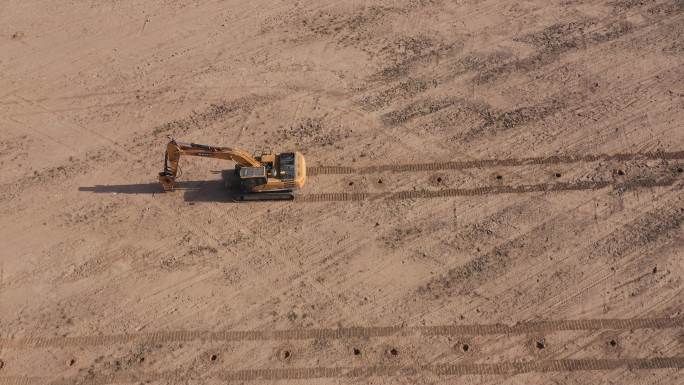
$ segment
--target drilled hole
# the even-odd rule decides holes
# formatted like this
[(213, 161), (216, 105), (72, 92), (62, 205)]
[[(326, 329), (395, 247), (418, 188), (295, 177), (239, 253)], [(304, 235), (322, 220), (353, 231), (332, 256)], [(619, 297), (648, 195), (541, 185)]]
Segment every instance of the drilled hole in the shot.
[(462, 347), (463, 352), (468, 352), (470, 348), (468, 344), (463, 344)]
[(497, 174), (496, 179), (499, 180), (503, 179), (503, 176), (499, 175), (498, 176)]
[(652, 273), (655, 274), (656, 274), (658, 270), (656, 265), (652, 270)]
[(677, 167), (677, 172), (680, 173), (684, 172), (684, 169), (680, 167), (678, 169)]
[(619, 170), (618, 169), (617, 174), (621, 176), (625, 175), (625, 174), (623, 170)]
[(546, 347), (545, 344), (545, 340), (543, 339), (536, 341), (536, 345), (537, 349), (544, 349)]
[(392, 348), (390, 351), (390, 354), (394, 356), (397, 356), (398, 354), (398, 350), (396, 348)]
[(436, 179), (438, 183), (441, 183), (442, 182), (442, 178), (440, 177), (439, 177)]
[(617, 342), (613, 339), (609, 341), (610, 346), (614, 347), (617, 346)]
[(555, 177), (558, 178), (560, 178), (562, 176), (561, 173), (555, 173)]
[(69, 366), (73, 366), (76, 362), (76, 360), (72, 358), (72, 359), (69, 360), (68, 364)]
[(212, 361), (216, 361), (218, 357), (216, 354), (212, 354), (210, 357), (211, 362)]
[(361, 355), (361, 353), (360, 349), (356, 348), (353, 349), (353, 354), (357, 356)]
[(352, 182), (351, 180), (348, 184), (349, 186), (353, 186), (354, 184), (353, 180)]
[(382, 179), (380, 179), (376, 182), (379, 184), (382, 184), (383, 183)]

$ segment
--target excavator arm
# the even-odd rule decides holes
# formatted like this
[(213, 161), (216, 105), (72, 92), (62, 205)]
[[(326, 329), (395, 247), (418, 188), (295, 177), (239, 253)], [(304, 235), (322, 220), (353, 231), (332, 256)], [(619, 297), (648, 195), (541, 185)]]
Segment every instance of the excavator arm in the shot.
[(178, 171), (180, 158), (184, 155), (189, 156), (196, 156), (220, 159), (231, 160), (240, 166), (245, 167), (260, 167), (264, 165), (248, 153), (242, 150), (228, 147), (218, 147), (192, 143), (178, 142), (172, 139), (167, 145), (164, 161), (164, 170), (159, 175), (159, 180), (165, 191), (169, 191), (173, 189)]

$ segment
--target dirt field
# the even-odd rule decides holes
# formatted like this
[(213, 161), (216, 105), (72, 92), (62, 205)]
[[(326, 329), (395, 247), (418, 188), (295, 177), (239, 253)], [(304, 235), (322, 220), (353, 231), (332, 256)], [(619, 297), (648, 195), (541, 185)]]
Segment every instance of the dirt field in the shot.
[[(684, 384), (684, 2), (680, 0), (550, 1), (546, 0), (248, 1), (72, 1), (2, 0), (0, 10), (0, 384), (218, 383), (339, 384)], [(309, 182), (294, 202), (233, 203), (226, 197), (221, 172), (234, 164), (208, 159), (183, 159), (179, 190), (165, 195), (156, 181), (168, 135), (187, 141), (248, 149), (301, 150), (307, 157)]]

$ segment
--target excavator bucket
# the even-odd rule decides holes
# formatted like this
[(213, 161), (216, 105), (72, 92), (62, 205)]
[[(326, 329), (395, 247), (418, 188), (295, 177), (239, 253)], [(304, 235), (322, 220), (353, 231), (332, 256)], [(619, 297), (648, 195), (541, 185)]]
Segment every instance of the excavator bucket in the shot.
[(172, 191), (174, 187), (175, 182), (175, 178), (172, 177), (172, 176), (165, 172), (160, 172), (159, 175), (159, 181), (162, 185), (164, 191)]

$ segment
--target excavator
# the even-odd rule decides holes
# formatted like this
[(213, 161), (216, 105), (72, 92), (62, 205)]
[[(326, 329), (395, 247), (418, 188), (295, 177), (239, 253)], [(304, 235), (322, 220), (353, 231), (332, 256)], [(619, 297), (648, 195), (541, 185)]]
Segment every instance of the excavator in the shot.
[(180, 142), (171, 138), (166, 148), (163, 171), (159, 173), (159, 180), (165, 191), (172, 191), (179, 171), (179, 161), (182, 155), (230, 160), (236, 163), (234, 174), (236, 182), (231, 185), (235, 191), (237, 200), (244, 201), (267, 200), (292, 200), (295, 196), (295, 191), (303, 187), (306, 181), (306, 166), (304, 156), (299, 152), (287, 152), (274, 154), (270, 151), (263, 152), (259, 155), (252, 156), (248, 152), (236, 148), (212, 146), (193, 143)]

